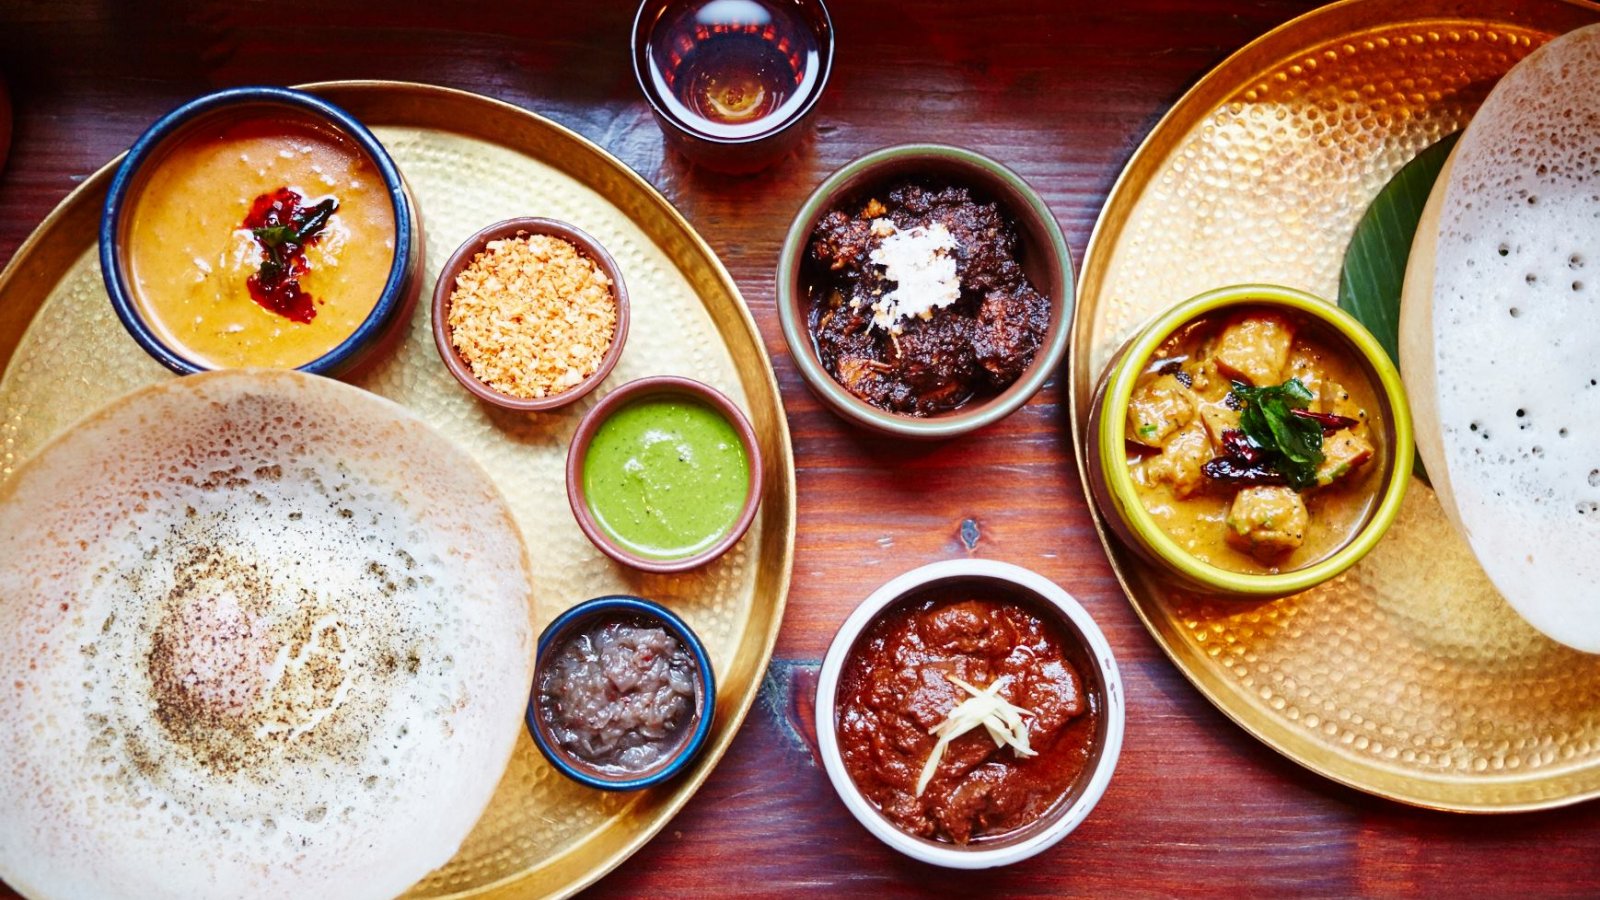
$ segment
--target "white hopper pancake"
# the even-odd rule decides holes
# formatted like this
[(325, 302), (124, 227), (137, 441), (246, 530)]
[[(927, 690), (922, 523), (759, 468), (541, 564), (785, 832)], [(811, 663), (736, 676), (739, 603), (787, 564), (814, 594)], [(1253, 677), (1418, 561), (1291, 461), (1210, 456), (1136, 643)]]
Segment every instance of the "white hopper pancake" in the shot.
[(0, 486), (0, 878), (37, 897), (382, 897), (397, 894), (452, 856), (489, 801), (522, 726), (533, 658), (529, 570), (521, 538), (503, 500), (477, 464), (399, 406), (337, 382), (287, 371), (192, 375), (137, 392), (80, 423)]
[(1441, 502), (1499, 591), (1526, 620), (1550, 637), (1581, 650), (1600, 653), (1600, 302), (1600, 25), (1561, 36), (1526, 58), (1501, 80), (1467, 129), (1434, 189), (1413, 245), (1402, 303), (1400, 357), (1417, 427), (1417, 444)]

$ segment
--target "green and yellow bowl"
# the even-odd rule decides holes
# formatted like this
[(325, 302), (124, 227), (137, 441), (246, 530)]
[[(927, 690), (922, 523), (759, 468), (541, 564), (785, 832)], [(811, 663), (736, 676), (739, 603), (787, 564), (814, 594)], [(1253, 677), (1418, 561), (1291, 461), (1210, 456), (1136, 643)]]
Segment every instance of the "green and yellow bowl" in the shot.
[[(1334, 578), (1355, 564), (1376, 545), (1398, 514), (1410, 478), (1414, 447), (1410, 412), (1397, 368), (1377, 340), (1355, 319), (1330, 302), (1303, 291), (1273, 285), (1249, 284), (1214, 289), (1176, 305), (1147, 324), (1117, 353), (1100, 379), (1090, 413), (1086, 452), (1091, 492), (1105, 521), (1122, 542), (1182, 586), (1215, 595), (1243, 598), (1279, 597), (1301, 592)], [(1365, 366), (1383, 406), (1383, 468), (1378, 501), (1365, 524), (1337, 552), (1300, 569), (1272, 574), (1238, 573), (1204, 562), (1187, 552), (1158, 525), (1138, 496), (1128, 465), (1126, 442), (1127, 408), (1137, 380), (1151, 357), (1171, 335), (1199, 317), (1241, 306), (1278, 308), (1314, 319), (1325, 327), (1327, 337), (1339, 339)]]

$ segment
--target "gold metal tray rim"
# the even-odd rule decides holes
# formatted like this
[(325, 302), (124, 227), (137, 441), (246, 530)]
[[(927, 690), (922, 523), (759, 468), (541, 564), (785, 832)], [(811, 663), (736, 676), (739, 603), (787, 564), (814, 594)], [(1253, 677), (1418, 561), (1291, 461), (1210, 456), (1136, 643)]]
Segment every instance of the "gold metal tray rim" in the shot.
[[(1441, 793), (1416, 790), (1417, 785), (1449, 786), (1452, 780), (1418, 773), (1399, 778), (1371, 763), (1346, 759), (1332, 765), (1318, 758), (1313, 743), (1266, 715), (1256, 721), (1246, 715), (1250, 705), (1232, 700), (1233, 689), (1189, 661), (1190, 647), (1173, 639), (1149, 610), (1150, 601), (1141, 599), (1129, 576), (1129, 568), (1137, 565), (1111, 535), (1093, 497), (1085, 462), (1087, 410), (1094, 391), (1087, 358), (1093, 325), (1084, 296), (1098, 297), (1104, 281), (1110, 253), (1114, 250), (1138, 196), (1129, 196), (1136, 181), (1144, 181), (1172, 150), (1156, 140), (1195, 110), (1210, 111), (1235, 85), (1228, 77), (1237, 69), (1261, 69), (1271, 60), (1293, 55), (1275, 48), (1286, 37), (1315, 26), (1329, 25), (1351, 10), (1373, 4), (1373, 0), (1340, 0), (1299, 15), (1259, 36), (1210, 69), (1163, 113), (1141, 142), (1110, 188), (1086, 245), (1071, 326), (1072, 361), (1068, 387), (1069, 416), (1079, 478), (1096, 531), (1119, 586), (1144, 628), (1177, 670), (1217, 710), (1252, 737), (1295, 764), (1346, 787), (1411, 806), (1451, 813), (1488, 814), (1527, 812), (1564, 807), (1600, 797), (1600, 776), (1591, 787), (1544, 800), (1489, 803), (1441, 800)], [(1544, 782), (1564, 774), (1557, 770), (1531, 775), (1485, 776), (1480, 782), (1507, 785)], [(1600, 13), (1600, 3), (1587, 0), (1551, 0), (1558, 5)]]
[[(652, 821), (581, 876), (546, 895), (567, 898), (609, 874), (661, 831), (678, 814), (722, 760), (754, 704), (775, 647), (792, 580), (797, 512), (797, 494), (792, 442), (780, 388), (764, 341), (739, 287), (710, 245), (653, 185), (599, 145), (559, 123), (505, 101), (454, 88), (403, 81), (366, 79), (311, 82), (294, 86), (313, 93), (348, 91), (404, 92), (443, 103), (483, 104), (505, 115), (525, 118), (592, 155), (649, 200), (670, 226), (684, 235), (693, 253), (710, 262), (711, 273), (733, 300), (740, 324), (762, 363), (757, 386), (776, 404), (775, 430), (781, 453), (769, 454), (768, 485), (762, 515), (770, 519), (774, 500), (782, 500), (777, 527), (782, 529), (780, 575), (773, 596), (760, 599), (770, 605), (772, 623), (761, 643), (756, 676), (740, 691), (722, 734), (709, 745), (694, 770), (670, 785), (671, 797), (649, 815)], [(97, 196), (103, 196), (125, 152), (106, 163), (69, 192), (32, 231), (0, 272), (0, 296), (5, 296), (15, 280), (46, 278), (44, 270), (27, 272), (26, 264), (74, 214), (98, 220)], [(480, 897), (503, 891), (528, 877), (534, 868), (465, 891), (455, 896)], [(0, 347), (0, 382), (10, 375), (14, 347)], [(582, 850), (580, 843), (543, 862), (546, 866)], [(0, 331), (20, 311), (0, 307)], [(20, 317), (30, 324), (37, 310), (35, 306)], [(740, 367), (741, 378), (749, 377), (748, 367)]]

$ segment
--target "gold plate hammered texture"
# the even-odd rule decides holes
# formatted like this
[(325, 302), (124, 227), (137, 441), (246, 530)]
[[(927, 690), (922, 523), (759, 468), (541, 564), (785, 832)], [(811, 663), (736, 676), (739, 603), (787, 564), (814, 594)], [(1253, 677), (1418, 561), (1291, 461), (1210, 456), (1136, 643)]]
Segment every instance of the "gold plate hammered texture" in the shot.
[[(491, 805), (454, 860), (411, 890), (414, 897), (567, 895), (602, 876), (654, 835), (696, 790), (725, 751), (754, 699), (776, 638), (791, 573), (795, 517), (792, 451), (777, 386), (760, 338), (731, 278), (707, 246), (661, 196), (620, 163), (572, 132), (513, 106), (457, 91), (401, 83), (347, 82), (311, 86), (370, 125), (397, 162), (417, 199), (427, 241), (422, 297), (430, 296), (441, 264), (462, 240), (485, 224), (523, 214), (565, 219), (594, 235), (615, 257), (631, 292), (633, 321), (624, 355), (602, 389), (571, 408), (546, 414), (509, 414), (475, 401), (452, 379), (436, 355), (425, 303), (420, 303), (402, 348), (356, 383), (406, 405), (462, 445), (489, 471), (517, 514), (534, 563), (538, 626), (579, 601), (606, 593), (633, 593), (662, 601), (681, 614), (705, 641), (718, 679), (717, 717), (706, 752), (692, 770), (663, 788), (619, 796), (576, 786), (549, 767), (524, 733)], [(589, 544), (572, 519), (564, 488), (564, 454), (578, 420), (609, 388), (651, 374), (678, 374), (702, 380), (725, 392), (751, 416), (768, 466), (762, 511), (742, 543), (719, 561), (686, 575), (653, 576), (622, 569)], [(0, 280), (0, 366), (0, 480), (52, 436), (89, 411), (133, 388), (171, 376), (136, 347), (113, 314), (102, 285), (94, 242), (110, 166), (69, 196), (20, 250)]]
[[(1075, 443), (1082, 448), (1091, 390), (1112, 353), (1150, 316), (1206, 289), (1243, 282), (1275, 282), (1334, 298), (1344, 252), (1359, 218), (1387, 180), (1422, 148), (1463, 127), (1499, 77), (1526, 54), (1557, 34), (1600, 19), (1600, 6), (1562, 0), (1475, 2), (1348, 0), (1298, 18), (1247, 46), (1207, 75), (1166, 115), (1141, 146), (1109, 196), (1088, 247), (1074, 325), (1071, 391)], [(1424, 483), (1415, 481), (1398, 520), (1378, 548), (1351, 572), (1311, 592), (1262, 604), (1223, 601), (1172, 590), (1101, 529), (1101, 536), (1129, 600), (1161, 647), (1209, 700), (1253, 735), (1307, 768), (1363, 791), (1422, 806), (1479, 813), (1557, 806), (1600, 795), (1600, 659), (1561, 647), (1525, 625), (1495, 592)]]

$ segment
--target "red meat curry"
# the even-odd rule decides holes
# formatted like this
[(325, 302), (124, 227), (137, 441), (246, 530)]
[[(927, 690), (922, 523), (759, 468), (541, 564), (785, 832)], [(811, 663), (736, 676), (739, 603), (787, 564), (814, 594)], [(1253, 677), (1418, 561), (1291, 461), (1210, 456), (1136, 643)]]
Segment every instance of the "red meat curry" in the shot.
[[(932, 594), (891, 609), (865, 631), (842, 672), (836, 709), (837, 734), (845, 767), (860, 790), (893, 824), (913, 835), (960, 844), (1007, 836), (1046, 816), (1069, 793), (1090, 758), (1100, 708), (1073, 661), (1082, 651), (1054, 622), (1025, 603), (966, 592)], [(976, 728), (950, 742), (922, 794), (916, 792), (918, 779), (938, 740), (930, 733), (968, 696), (950, 676), (982, 689), (1001, 681), (1000, 697), (1023, 710), (1033, 757), (1021, 758), (1011, 747), (998, 747), (984, 728)]]

